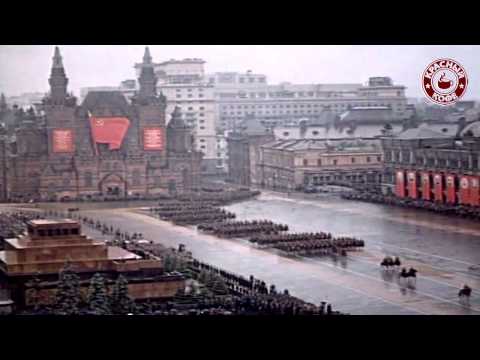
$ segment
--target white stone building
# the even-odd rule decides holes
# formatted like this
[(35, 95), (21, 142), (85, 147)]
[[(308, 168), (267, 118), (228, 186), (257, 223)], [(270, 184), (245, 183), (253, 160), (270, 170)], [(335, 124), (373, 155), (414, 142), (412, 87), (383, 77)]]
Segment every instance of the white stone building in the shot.
[(410, 117), (411, 111), (405, 93), (405, 86), (395, 85), (389, 77), (376, 77), (370, 78), (367, 84), (298, 84), (283, 83), (276, 85), (268, 85), (266, 75), (248, 73), (217, 73), (206, 75), (207, 82), (215, 86), (216, 107), (219, 127), (223, 129), (232, 129), (248, 115), (253, 115), (266, 125), (284, 124), (285, 120), (307, 118), (313, 121), (320, 117), (323, 109), (328, 107), (336, 114), (343, 113), (352, 107), (367, 106), (389, 106), (396, 118)]

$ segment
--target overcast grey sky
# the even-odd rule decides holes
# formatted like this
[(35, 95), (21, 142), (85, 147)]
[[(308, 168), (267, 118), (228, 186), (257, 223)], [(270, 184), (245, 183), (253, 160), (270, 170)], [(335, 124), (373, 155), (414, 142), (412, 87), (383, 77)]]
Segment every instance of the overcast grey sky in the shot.
[[(285, 81), (294, 83), (365, 83), (372, 76), (390, 76), (395, 84), (407, 85), (407, 97), (424, 97), (420, 85), (420, 75), (428, 64), (437, 58), (446, 57), (457, 60), (466, 68), (470, 84), (464, 99), (479, 98), (480, 82), (480, 46), (378, 46), (264, 45), (149, 45), (155, 63), (169, 59), (200, 58), (206, 60), (206, 72), (236, 71), (241, 72), (248, 70), (267, 75), (269, 83), (273, 84)], [(143, 55), (144, 45), (59, 45), (69, 80), (69, 89), (78, 96), (80, 87), (95, 86), (117, 86), (122, 80), (135, 77), (133, 64), (140, 61)], [(0, 92), (4, 92), (7, 96), (18, 95), (25, 92), (46, 92), (48, 88), (48, 80), (54, 47), (50, 45), (19, 46), (11, 45), (0, 45)]]

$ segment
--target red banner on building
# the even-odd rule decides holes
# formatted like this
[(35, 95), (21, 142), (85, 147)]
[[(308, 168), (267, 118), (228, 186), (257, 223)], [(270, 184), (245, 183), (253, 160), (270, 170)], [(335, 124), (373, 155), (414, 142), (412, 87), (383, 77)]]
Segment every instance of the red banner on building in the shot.
[(461, 176), (460, 180), (459, 199), (459, 203), (463, 205), (469, 205), (470, 203), (470, 184), (469, 177), (467, 176)]
[(443, 182), (442, 175), (437, 173), (433, 175), (434, 189), (434, 197), (435, 201), (443, 202), (444, 201), (443, 190)]
[(416, 176), (416, 172), (414, 171), (410, 171), (407, 173), (408, 187), (408, 195), (410, 198), (417, 199), (418, 195), (417, 185)]
[(152, 127), (148, 128), (144, 128), (143, 133), (143, 138), (144, 150), (157, 150), (155, 151), (163, 150), (164, 145), (163, 136), (163, 129), (159, 127)]
[(396, 196), (401, 197), (401, 198), (405, 197), (405, 174), (403, 170), (398, 170), (396, 173), (396, 188), (395, 186), (396, 192)]
[(455, 179), (455, 175), (449, 174), (447, 175), (446, 176), (446, 202), (449, 203), (454, 204), (456, 201), (456, 196)]
[(470, 176), (469, 178), (470, 186), (470, 205), (476, 206), (480, 205), (480, 183), (479, 178), (474, 176)]
[(73, 130), (71, 129), (53, 129), (53, 153), (69, 153), (74, 151)]
[(90, 121), (92, 137), (94, 141), (95, 145), (99, 143), (104, 144), (108, 144), (110, 150), (118, 150), (121, 146), (124, 138), (129, 128), (130, 122), (128, 118), (122, 117), (111, 117), (107, 118), (103, 117), (94, 117), (90, 116)]
[(422, 198), (425, 200), (431, 200), (431, 190), (430, 175), (428, 172), (424, 172), (421, 174), (422, 184)]

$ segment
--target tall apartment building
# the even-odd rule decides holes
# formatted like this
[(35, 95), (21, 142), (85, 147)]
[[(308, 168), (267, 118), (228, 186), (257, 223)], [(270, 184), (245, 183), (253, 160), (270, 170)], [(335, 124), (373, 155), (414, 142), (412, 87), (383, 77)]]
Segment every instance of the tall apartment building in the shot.
[[(167, 107), (166, 112), (172, 111), (176, 106), (180, 107), (184, 122), (192, 128), (194, 139), (195, 148), (204, 154), (202, 169), (203, 173), (214, 174), (224, 170), (224, 162), (217, 148), (216, 115), (214, 92), (214, 86), (205, 82), (204, 71), (204, 66), (205, 62), (201, 59), (190, 59), (176, 60), (172, 59), (164, 62), (154, 64), (154, 70), (158, 79), (157, 90), (167, 97)], [(135, 67), (138, 75), (140, 68), (140, 64), (136, 64)]]
[(341, 114), (353, 107), (366, 107), (381, 106), (390, 107), (395, 118), (409, 118), (412, 110), (405, 95), (405, 86), (395, 85), (389, 77), (371, 77), (366, 85), (358, 84), (297, 84), (283, 83), (276, 85), (268, 84), (266, 76), (248, 71), (247, 73), (215, 73), (206, 76), (207, 82), (215, 87), (215, 94), (218, 125), (221, 129), (232, 129), (248, 115), (253, 115), (266, 125), (283, 124), (285, 120), (307, 118), (314, 122), (318, 119), (324, 108), (328, 107), (336, 114)]

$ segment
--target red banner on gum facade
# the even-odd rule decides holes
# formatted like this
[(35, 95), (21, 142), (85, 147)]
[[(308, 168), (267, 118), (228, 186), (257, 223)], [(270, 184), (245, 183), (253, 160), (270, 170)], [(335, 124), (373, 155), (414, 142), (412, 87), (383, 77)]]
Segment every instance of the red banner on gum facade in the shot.
[(479, 178), (474, 176), (470, 176), (469, 178), (470, 186), (470, 205), (475, 206), (476, 206), (480, 205), (480, 183)]
[(396, 185), (395, 190), (396, 188), (396, 196), (403, 198), (405, 197), (405, 174), (403, 170), (397, 170), (396, 173)]
[(456, 198), (455, 179), (455, 175), (450, 174), (446, 174), (446, 199), (447, 203), (455, 204), (454, 203), (456, 202)]
[(471, 201), (470, 196), (470, 185), (469, 176), (461, 176), (460, 181), (459, 199), (459, 203), (463, 205), (469, 205)]
[(410, 198), (417, 199), (418, 195), (416, 177), (416, 172), (414, 171), (410, 171), (407, 173), (408, 185), (408, 195)]
[(437, 173), (433, 175), (434, 189), (434, 197), (435, 201), (443, 202), (444, 201), (443, 192), (443, 186), (442, 175), (438, 173)]
[(422, 198), (425, 200), (431, 200), (431, 192), (430, 175), (428, 172), (424, 172), (421, 174), (422, 184)]

